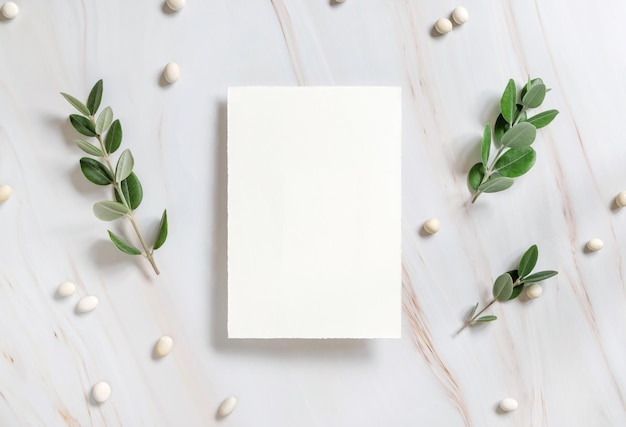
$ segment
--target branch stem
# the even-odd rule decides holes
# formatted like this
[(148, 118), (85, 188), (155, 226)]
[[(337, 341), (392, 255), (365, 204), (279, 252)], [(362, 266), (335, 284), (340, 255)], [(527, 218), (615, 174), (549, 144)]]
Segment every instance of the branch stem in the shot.
[[(124, 205), (128, 208), (129, 212), (127, 216), (143, 249), (143, 256), (148, 260), (156, 274), (159, 275), (160, 273), (153, 256), (153, 251), (149, 250), (147, 245), (141, 233), (134, 216), (129, 201), (128, 202), (121, 188), (121, 184), (115, 180), (115, 170), (111, 163), (109, 155), (102, 140), (101, 134), (96, 136), (96, 137), (100, 145), (106, 165), (114, 178), (112, 184), (116, 193)], [(93, 122), (93, 115), (91, 119)]]

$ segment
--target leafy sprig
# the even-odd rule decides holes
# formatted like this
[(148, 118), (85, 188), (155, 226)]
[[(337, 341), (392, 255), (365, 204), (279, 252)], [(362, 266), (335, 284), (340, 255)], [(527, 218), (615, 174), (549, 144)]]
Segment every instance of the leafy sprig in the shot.
[(558, 271), (548, 270), (542, 271), (532, 274), (532, 270), (535, 268), (538, 258), (538, 249), (536, 245), (533, 245), (525, 252), (520, 261), (517, 269), (508, 272), (501, 275), (495, 280), (492, 291), (493, 299), (483, 308), (477, 313), (479, 303), (477, 302), (469, 312), (462, 327), (457, 332), (457, 334), (469, 326), (479, 323), (484, 323), (493, 321), (498, 318), (493, 315), (488, 315), (482, 316), (482, 314), (496, 302), (505, 302), (517, 298), (521, 293), (525, 285), (541, 282), (558, 274)]
[(143, 188), (137, 176), (133, 171), (134, 159), (130, 149), (123, 150), (115, 163), (111, 157), (121, 146), (123, 132), (119, 120), (114, 120), (113, 110), (107, 106), (96, 116), (101, 103), (103, 91), (103, 81), (99, 80), (90, 91), (86, 104), (66, 93), (60, 93), (80, 114), (69, 115), (70, 122), (76, 131), (82, 135), (96, 139), (96, 145), (82, 139), (76, 140), (76, 145), (85, 153), (96, 158), (84, 157), (80, 159), (80, 168), (87, 180), (97, 185), (113, 187), (113, 200), (100, 201), (94, 204), (93, 211), (96, 217), (104, 221), (113, 221), (124, 217), (129, 220), (139, 241), (141, 249), (109, 230), (109, 238), (120, 251), (130, 255), (142, 255), (149, 261), (156, 274), (160, 273), (153, 256), (155, 250), (159, 249), (165, 242), (168, 232), (167, 211), (163, 212), (159, 226), (151, 246), (147, 244), (140, 231), (133, 213), (143, 200)]
[[(548, 91), (543, 81), (539, 78), (531, 80), (529, 79), (519, 93), (520, 104), (517, 103), (518, 96), (515, 82), (510, 79), (501, 98), (500, 105), (501, 112), (494, 125), (493, 134), (489, 124), (485, 125), (481, 147), (481, 161), (472, 166), (468, 175), (468, 184), (473, 192), (472, 203), (483, 193), (492, 193), (502, 191), (512, 186), (515, 178), (524, 174), (530, 170), (536, 161), (536, 152), (531, 146), (535, 140), (537, 130), (550, 124), (559, 112), (551, 109), (528, 118), (527, 113), (530, 109), (539, 107), (543, 102)], [(492, 142), (497, 146), (497, 151), (493, 159), (489, 163)]]

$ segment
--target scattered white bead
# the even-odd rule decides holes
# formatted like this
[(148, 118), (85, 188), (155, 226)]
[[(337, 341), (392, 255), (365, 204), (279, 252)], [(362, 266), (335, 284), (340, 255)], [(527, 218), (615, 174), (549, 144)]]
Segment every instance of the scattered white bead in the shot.
[(603, 241), (599, 239), (595, 238), (589, 241), (586, 246), (589, 251), (597, 251), (602, 249), (604, 245)]
[(529, 298), (534, 299), (540, 297), (542, 294), (542, 286), (538, 284), (534, 283), (536, 284), (532, 284), (527, 287), (526, 288), (526, 294)]
[(506, 398), (501, 401), (499, 405), (502, 411), (509, 412), (515, 411), (518, 407), (518, 403), (515, 399), (511, 398)]
[(167, 336), (163, 336), (156, 342), (155, 347), (155, 354), (159, 357), (163, 357), (169, 354), (173, 347), (173, 341), (171, 337)]
[(185, 5), (186, 4), (186, 0), (167, 0), (166, 3), (169, 8), (174, 11), (178, 11), (182, 9)]
[(450, 20), (446, 18), (441, 18), (435, 22), (435, 29), (439, 34), (444, 35), (450, 32), (453, 28), (452, 24)]
[(5, 184), (1, 184), (3, 185), (0, 185), (0, 203), (7, 201), (11, 196), (12, 194), (12, 189), (9, 185)]
[(7, 2), (2, 6), (1, 11), (2, 15), (7, 19), (11, 19), (15, 18), (18, 14), (19, 13), (19, 9), (17, 5), (13, 2)]
[(76, 309), (78, 313), (86, 313), (92, 311), (97, 307), (98, 303), (99, 302), (97, 297), (93, 296), (87, 296), (83, 298), (77, 303)]
[(615, 201), (615, 202), (618, 207), (622, 207), (626, 206), (626, 191), (622, 191), (616, 196)]
[(428, 220), (424, 223), (423, 227), (426, 232), (430, 234), (433, 234), (439, 231), (440, 227), (440, 223), (438, 219), (436, 218), (432, 218)]
[(458, 6), (460, 7), (455, 8), (453, 12), (452, 13), (452, 18), (454, 22), (460, 25), (463, 24), (468, 21), (469, 17), (468, 10), (463, 7)]
[(163, 75), (165, 79), (168, 83), (173, 83), (177, 81), (180, 77), (180, 68), (178, 64), (171, 62), (173, 63), (169, 63), (165, 66)]
[(111, 389), (108, 383), (104, 382), (99, 382), (93, 386), (92, 391), (92, 396), (94, 400), (98, 403), (102, 403), (106, 402), (109, 398), (111, 394)]
[(76, 290), (76, 287), (74, 283), (67, 281), (62, 283), (58, 286), (57, 293), (58, 295), (62, 297), (66, 297), (70, 296), (74, 294)]
[(227, 398), (221, 403), (221, 404), (218, 411), (221, 417), (225, 417), (231, 414), (235, 408), (237, 401), (235, 397), (231, 396)]

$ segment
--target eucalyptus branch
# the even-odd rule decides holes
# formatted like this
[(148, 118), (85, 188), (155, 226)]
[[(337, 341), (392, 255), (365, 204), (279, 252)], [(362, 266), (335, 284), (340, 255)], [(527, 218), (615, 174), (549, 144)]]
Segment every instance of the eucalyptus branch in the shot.
[(109, 107), (104, 108), (96, 118), (96, 114), (100, 106), (104, 84), (100, 79), (91, 90), (86, 105), (67, 93), (61, 93), (64, 98), (82, 114), (70, 114), (70, 121), (75, 130), (84, 136), (96, 138), (98, 146), (84, 140), (75, 140), (77, 146), (92, 157), (84, 157), (80, 159), (80, 168), (87, 180), (97, 185), (113, 187), (113, 196), (115, 200), (98, 201), (93, 207), (94, 215), (104, 221), (111, 221), (124, 217), (129, 220), (140, 243), (141, 249), (136, 247), (123, 238), (109, 230), (108, 233), (111, 240), (119, 250), (130, 255), (142, 255), (148, 260), (157, 275), (160, 273), (153, 256), (154, 252), (164, 244), (168, 232), (167, 211), (163, 212), (160, 224), (151, 247), (147, 244), (139, 228), (133, 212), (141, 204), (143, 197), (142, 185), (133, 170), (134, 160), (131, 151), (127, 149), (123, 151), (115, 163), (110, 156), (117, 151), (122, 142), (122, 128), (119, 120), (113, 120), (113, 110)]
[(482, 316), (482, 314), (496, 302), (504, 302), (515, 299), (520, 295), (526, 284), (534, 284), (545, 280), (558, 274), (558, 272), (551, 270), (546, 270), (531, 274), (536, 265), (538, 257), (538, 249), (536, 245), (533, 245), (525, 252), (520, 261), (517, 269), (508, 272), (501, 275), (495, 280), (492, 291), (493, 299), (483, 308), (477, 313), (479, 302), (475, 304), (466, 317), (465, 321), (461, 328), (455, 333), (458, 334), (468, 327), (477, 323), (485, 323), (493, 321), (498, 318), (494, 315), (488, 315)]
[[(512, 186), (514, 182), (513, 178), (521, 176), (530, 170), (536, 161), (536, 152), (531, 146), (535, 140), (537, 130), (548, 125), (558, 115), (558, 110), (548, 110), (529, 118), (526, 113), (529, 109), (539, 107), (543, 102), (548, 90), (541, 79), (528, 80), (520, 92), (519, 96), (521, 104), (517, 104), (518, 97), (515, 82), (510, 79), (500, 101), (501, 112), (494, 125), (493, 136), (489, 124), (485, 125), (481, 147), (481, 162), (475, 164), (468, 173), (468, 184), (473, 192), (472, 203), (483, 193), (492, 193), (502, 191)], [(499, 148), (493, 160), (489, 162), (492, 139)]]

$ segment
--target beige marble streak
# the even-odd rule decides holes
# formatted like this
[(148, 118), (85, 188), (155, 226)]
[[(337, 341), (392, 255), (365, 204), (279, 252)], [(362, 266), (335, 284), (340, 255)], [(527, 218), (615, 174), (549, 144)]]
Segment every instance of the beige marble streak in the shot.
[(403, 265), (402, 303), (403, 313), (408, 319), (411, 337), (410, 337), (415, 347), (427, 363), (450, 398), (458, 411), (465, 426), (469, 427), (472, 426), (468, 409), (462, 392), (457, 381), (439, 354), (436, 349), (424, 315), (417, 300), (417, 297), (413, 289), (413, 284), (407, 272)]
[(286, 45), (296, 78), (299, 85), (301, 86), (306, 84), (304, 69), (298, 48), (296, 43), (293, 24), (286, 6), (283, 0), (271, 0), (272, 5), (281, 29)]

